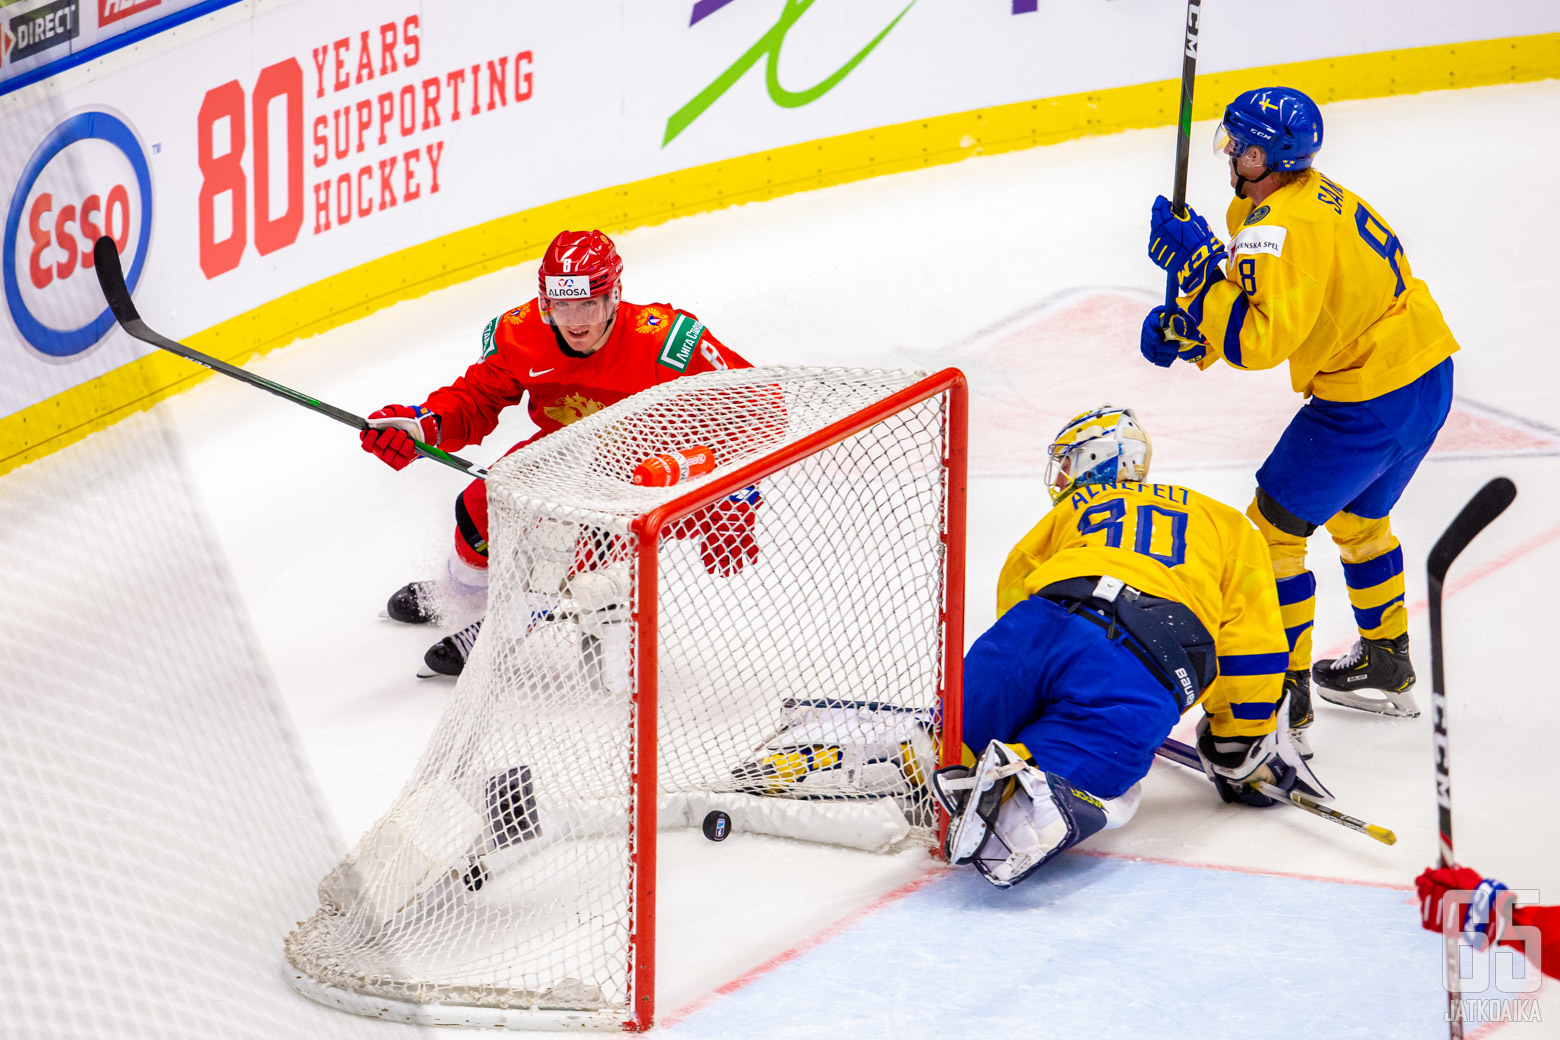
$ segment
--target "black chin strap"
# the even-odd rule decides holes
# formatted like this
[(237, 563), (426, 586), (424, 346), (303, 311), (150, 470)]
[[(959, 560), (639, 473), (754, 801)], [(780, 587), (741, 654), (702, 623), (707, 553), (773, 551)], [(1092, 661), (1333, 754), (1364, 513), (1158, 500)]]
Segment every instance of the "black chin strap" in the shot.
[(1247, 184), (1256, 183), (1266, 179), (1273, 171), (1271, 167), (1265, 169), (1261, 177), (1254, 179), (1247, 179), (1240, 175), (1232, 160), (1232, 170), (1236, 180), (1235, 193), (1236, 197), (1245, 198), (1244, 188)]

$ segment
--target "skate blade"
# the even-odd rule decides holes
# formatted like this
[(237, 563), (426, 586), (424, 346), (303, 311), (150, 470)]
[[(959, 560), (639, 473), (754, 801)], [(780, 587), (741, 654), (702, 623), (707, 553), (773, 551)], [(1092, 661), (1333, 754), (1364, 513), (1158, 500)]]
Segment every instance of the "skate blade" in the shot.
[(451, 676), (434, 670), (430, 668), (425, 664), (417, 670), (416, 675), (419, 679), (436, 679), (440, 678), (452, 680), (459, 678), (456, 676)]
[(1393, 692), (1389, 691), (1371, 690), (1368, 696), (1365, 691), (1338, 691), (1317, 684), (1312, 691), (1328, 703), (1393, 717), (1416, 718), (1422, 713), (1411, 691)]

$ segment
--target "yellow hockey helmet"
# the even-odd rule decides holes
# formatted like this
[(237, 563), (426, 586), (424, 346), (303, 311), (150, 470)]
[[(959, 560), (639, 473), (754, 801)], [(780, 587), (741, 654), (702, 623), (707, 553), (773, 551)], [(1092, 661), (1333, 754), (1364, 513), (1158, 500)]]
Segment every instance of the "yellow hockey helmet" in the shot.
[(1080, 485), (1126, 481), (1142, 482), (1147, 476), (1152, 454), (1151, 440), (1131, 409), (1104, 406), (1073, 417), (1058, 433), (1048, 449), (1047, 486), (1053, 502), (1058, 502)]

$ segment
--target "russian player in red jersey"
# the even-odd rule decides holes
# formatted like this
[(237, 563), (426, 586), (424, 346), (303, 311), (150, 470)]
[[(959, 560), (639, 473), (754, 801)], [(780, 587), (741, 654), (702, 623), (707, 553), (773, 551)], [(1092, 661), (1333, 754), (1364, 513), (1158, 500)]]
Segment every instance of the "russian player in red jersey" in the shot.
[[(751, 367), (750, 363), (714, 338), (694, 315), (665, 304), (634, 305), (621, 299), (622, 261), (612, 240), (599, 231), (562, 232), (552, 242), (538, 268), (538, 297), (490, 321), (483, 332), (481, 358), (451, 384), (435, 391), (419, 406), (392, 404), (371, 414), (362, 446), (399, 471), (417, 457), (411, 438), (451, 451), (479, 442), (496, 427), (501, 412), (529, 395), (527, 410), (539, 432), (509, 449), (516, 450), (639, 391), (694, 373)], [(386, 612), (397, 621), (422, 624), (436, 619), (450, 599), (471, 604), (486, 602), (488, 517), (485, 481), (475, 480), (457, 498), (454, 547), (443, 579), (410, 583), (391, 596)], [(752, 532), (760, 493), (753, 489), (712, 506), (701, 527), (701, 557), (711, 573), (732, 574), (758, 555)], [(439, 674), (459, 675), (480, 628), (480, 620), (431, 646), (425, 658), (428, 669)]]

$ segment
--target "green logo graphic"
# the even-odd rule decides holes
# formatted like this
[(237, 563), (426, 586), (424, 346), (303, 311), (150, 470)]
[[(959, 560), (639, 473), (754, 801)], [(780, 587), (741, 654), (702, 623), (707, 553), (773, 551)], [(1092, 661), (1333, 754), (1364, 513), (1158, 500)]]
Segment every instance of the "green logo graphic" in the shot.
[(479, 360), (484, 360), (496, 351), (495, 334), (499, 318), (495, 318), (485, 326), (482, 336), (482, 350)]
[(780, 52), (788, 32), (816, 0), (787, 0), (778, 21), (733, 64), (691, 100), (669, 118), (663, 142), (663, 148), (680, 134), (762, 58), (767, 56), (766, 79), (769, 95), (776, 105), (788, 108), (801, 107), (824, 95), (836, 86), (879, 45), (918, 0), (911, 0), (877, 36), (831, 75), (805, 91), (790, 91), (779, 85), (777, 68)]
[(667, 333), (657, 360), (658, 363), (681, 373), (685, 373), (694, 350), (705, 330), (704, 324), (680, 312)]

